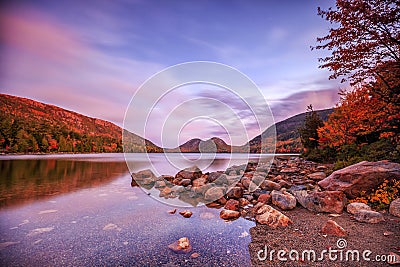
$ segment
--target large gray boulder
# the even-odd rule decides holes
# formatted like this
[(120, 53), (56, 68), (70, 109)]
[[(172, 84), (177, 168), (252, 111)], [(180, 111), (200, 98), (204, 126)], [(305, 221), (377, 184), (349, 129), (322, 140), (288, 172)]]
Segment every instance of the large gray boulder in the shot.
[(361, 196), (361, 192), (369, 191), (378, 187), (385, 180), (400, 179), (400, 164), (386, 161), (370, 162), (364, 161), (333, 172), (330, 176), (329, 176), (318, 183), (323, 189), (331, 191), (343, 191), (350, 200)]
[(327, 191), (319, 192), (315, 191), (309, 192), (305, 190), (295, 191), (292, 192), (295, 197), (300, 204), (305, 208), (311, 211), (317, 212), (336, 213), (341, 213), (347, 201), (344, 193), (340, 191)]

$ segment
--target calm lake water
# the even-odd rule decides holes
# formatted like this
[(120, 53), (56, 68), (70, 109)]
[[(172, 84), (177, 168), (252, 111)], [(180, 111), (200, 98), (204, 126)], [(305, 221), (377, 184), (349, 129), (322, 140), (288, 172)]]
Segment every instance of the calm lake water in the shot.
[[(171, 215), (167, 211), (173, 208), (150, 197), (138, 187), (131, 188), (131, 178), (123, 154), (8, 156), (0, 156), (0, 266), (83, 266), (92, 265), (167, 266), (197, 266), (201, 265), (234, 266), (250, 266), (248, 247), (250, 242), (249, 229), (255, 223), (241, 219), (231, 222), (225, 222), (219, 218), (219, 210), (202, 207), (192, 207), (193, 216), (187, 220), (178, 214)], [(163, 154), (150, 154), (150, 163), (144, 154), (129, 154), (128, 158), (130, 171), (150, 169), (157, 173), (174, 175), (178, 168), (196, 165), (207, 171), (223, 170), (228, 166), (247, 162), (246, 155), (236, 154), (231, 160), (229, 154), (219, 154), (214, 158), (192, 154), (185, 154), (186, 160), (174, 159), (174, 154), (167, 160)], [(190, 254), (176, 254), (168, 249), (167, 245), (184, 236), (188, 237), (193, 247), (193, 251), (201, 255), (191, 259)]]

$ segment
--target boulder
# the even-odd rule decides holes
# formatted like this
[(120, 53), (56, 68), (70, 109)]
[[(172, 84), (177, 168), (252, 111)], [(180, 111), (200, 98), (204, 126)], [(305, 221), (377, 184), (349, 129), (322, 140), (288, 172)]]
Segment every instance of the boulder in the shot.
[(346, 231), (339, 225), (334, 221), (332, 220), (328, 220), (323, 226), (321, 230), (322, 233), (325, 234), (334, 236), (339, 237), (343, 237), (347, 235)]
[(277, 206), (283, 210), (290, 210), (296, 207), (297, 202), (295, 197), (289, 193), (284, 191), (277, 191), (275, 190), (271, 192), (271, 195), (272, 203)]
[(191, 179), (183, 179), (177, 184), (185, 187), (186, 187), (190, 185), (191, 183)]
[(285, 227), (293, 223), (288, 217), (275, 209), (268, 205), (264, 205), (257, 209), (256, 214), (256, 221), (261, 224), (266, 225), (273, 228), (280, 227)]
[(250, 201), (245, 198), (239, 198), (238, 202), (239, 200), (239, 205), (240, 207), (244, 207), (250, 204)]
[(266, 204), (270, 204), (271, 202), (271, 194), (263, 194), (259, 195), (259, 196), (257, 200), (258, 202)]
[(292, 192), (295, 197), (300, 204), (305, 208), (311, 211), (318, 212), (337, 213), (341, 213), (347, 201), (344, 193), (340, 191), (327, 191), (319, 192), (315, 191), (309, 192), (305, 190), (295, 191)]
[(240, 181), (243, 186), (244, 189), (249, 189), (251, 181), (251, 178), (244, 176), (243, 176)]
[(148, 169), (140, 171), (136, 173), (134, 173), (132, 174), (132, 178), (136, 180), (136, 181), (146, 179), (144, 178), (149, 178), (155, 180), (156, 178), (156, 177), (152, 171)]
[(382, 214), (378, 212), (365, 210), (359, 210), (354, 214), (354, 218), (356, 221), (368, 223), (378, 223), (384, 221), (384, 218)]
[(350, 200), (360, 196), (362, 191), (368, 191), (377, 188), (385, 180), (400, 179), (400, 164), (386, 161), (370, 162), (364, 161), (333, 172), (330, 176), (317, 183), (326, 190), (335, 191), (343, 191)]
[(154, 182), (154, 178), (143, 178), (143, 179), (138, 181), (139, 184), (143, 186), (146, 186), (153, 185), (155, 181)]
[(201, 177), (202, 176), (202, 172), (198, 167), (194, 166), (193, 166), (180, 171), (175, 175), (175, 179), (180, 180), (184, 179), (188, 179), (193, 180)]
[(229, 199), (226, 203), (224, 207), (225, 209), (230, 210), (238, 211), (239, 209), (239, 201), (234, 199)]
[(315, 180), (322, 180), (326, 178), (326, 174), (323, 172), (316, 172), (314, 173), (309, 174), (306, 176), (310, 179)]
[(222, 185), (228, 185), (228, 180), (226, 175), (224, 174), (221, 175), (213, 181), (215, 184)]
[(229, 198), (233, 198), (238, 199), (242, 197), (243, 195), (243, 189), (240, 187), (234, 186), (236, 187), (232, 187), (227, 193), (227, 197)]
[(261, 183), (260, 187), (261, 189), (269, 191), (278, 190), (282, 189), (281, 188), (281, 185), (275, 182), (269, 180), (265, 180)]
[(351, 214), (355, 214), (357, 211), (362, 210), (371, 210), (371, 208), (366, 204), (358, 202), (354, 202), (347, 205), (347, 212)]
[(315, 168), (319, 171), (323, 171), (327, 170), (327, 166), (321, 165), (320, 165)]
[(230, 175), (239, 175), (243, 174), (245, 169), (246, 169), (246, 165), (241, 165), (239, 166), (236, 165), (232, 166), (226, 169), (225, 174)]
[(205, 185), (206, 183), (206, 178), (202, 177), (197, 179), (196, 179), (192, 181), (193, 188), (194, 187), (201, 187)]
[(204, 195), (204, 199), (208, 201), (214, 201), (219, 199), (223, 197), (225, 194), (224, 188), (220, 187), (216, 187), (214, 186), (207, 190)]
[(391, 202), (389, 209), (390, 214), (392, 214), (394, 216), (400, 217), (400, 198), (397, 198), (397, 199)]
[(176, 253), (188, 253), (192, 251), (192, 246), (191, 246), (188, 238), (187, 237), (183, 237), (169, 245), (167, 247)]
[(172, 183), (172, 181), (173, 181), (175, 177), (170, 175), (162, 175), (157, 179), (162, 180)]
[(240, 212), (231, 210), (225, 210), (225, 209), (220, 212), (220, 218), (221, 218), (225, 220), (232, 220), (236, 219), (240, 217)]
[(165, 197), (172, 193), (172, 189), (168, 187), (166, 187), (161, 191), (160, 192), (159, 197)]
[(292, 186), (294, 185), (292, 184), (291, 183), (284, 180), (280, 180), (278, 183), (282, 188), (286, 188), (287, 189), (291, 187)]
[(166, 186), (166, 182), (162, 180), (158, 180), (160, 181), (156, 181), (154, 185), (155, 188), (162, 188)]
[(212, 172), (208, 174), (207, 179), (208, 182), (211, 183), (215, 181), (217, 179), (223, 174), (219, 172)]

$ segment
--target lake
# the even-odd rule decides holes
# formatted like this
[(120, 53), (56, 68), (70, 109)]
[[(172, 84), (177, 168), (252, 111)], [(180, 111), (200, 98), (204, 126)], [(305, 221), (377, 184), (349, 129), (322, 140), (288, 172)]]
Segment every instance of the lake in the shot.
[[(174, 208), (151, 197), (139, 187), (131, 187), (131, 179), (124, 154), (85, 154), (73, 155), (54, 155), (0, 156), (0, 266), (47, 266), (51, 265), (74, 266), (92, 265), (169, 266), (191, 266), (206, 265), (229, 266), (250, 266), (248, 247), (250, 242), (249, 229), (256, 224), (241, 218), (232, 222), (225, 222), (219, 218), (219, 210), (203, 206), (190, 208), (194, 215), (188, 219), (176, 214), (171, 215), (167, 211)], [(156, 173), (174, 175), (179, 168), (197, 165), (205, 171), (223, 170), (228, 166), (241, 164), (247, 161), (247, 154), (223, 154), (211, 155), (185, 154), (185, 160), (179, 159), (177, 155), (150, 154), (148, 160), (145, 154), (128, 154), (127, 159), (130, 171), (150, 169)], [(188, 237), (194, 250), (187, 254), (176, 254), (168, 249), (168, 245), (182, 237)], [(196, 258), (189, 256), (196, 251), (200, 256)], [(261, 158), (269, 159), (271, 155), (265, 155)], [(250, 155), (251, 160), (260, 155)], [(178, 211), (184, 210), (178, 207)]]

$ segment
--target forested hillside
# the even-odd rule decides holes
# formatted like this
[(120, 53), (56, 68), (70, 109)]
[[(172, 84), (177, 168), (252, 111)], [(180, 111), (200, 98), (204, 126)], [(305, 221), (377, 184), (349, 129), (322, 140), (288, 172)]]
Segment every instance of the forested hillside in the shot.
[[(3, 153), (16, 153), (41, 152), (45, 153), (54, 152), (122, 152), (122, 129), (113, 123), (98, 119), (86, 116), (51, 105), (24, 98), (2, 94), (0, 94), (0, 148)], [(150, 142), (134, 134), (129, 133), (126, 138), (129, 145), (129, 149), (134, 152), (144, 152), (144, 142), (152, 150), (160, 149)]]

